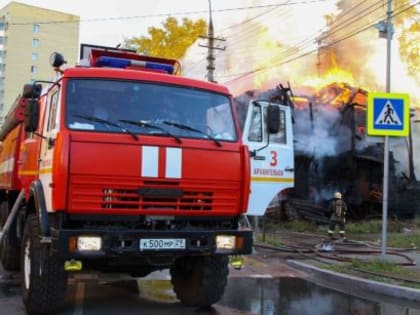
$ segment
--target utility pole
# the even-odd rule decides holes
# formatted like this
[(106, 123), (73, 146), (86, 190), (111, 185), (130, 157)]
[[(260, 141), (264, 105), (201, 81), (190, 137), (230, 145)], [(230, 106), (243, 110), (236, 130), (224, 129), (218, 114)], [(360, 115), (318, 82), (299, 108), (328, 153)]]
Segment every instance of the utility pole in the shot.
[(214, 35), (214, 30), (213, 26), (212, 15), (211, 0), (208, 0), (209, 6), (209, 18), (208, 35), (206, 36), (199, 36), (203, 38), (208, 38), (208, 44), (207, 46), (203, 45), (199, 45), (199, 46), (204, 47), (208, 47), (208, 51), (207, 60), (208, 61), (207, 68), (208, 72), (207, 73), (207, 77), (208, 81), (213, 82), (215, 82), (214, 78), (215, 62), (214, 50), (216, 49), (221, 50), (225, 50), (225, 47), (221, 48), (222, 47), (215, 47), (214, 42), (216, 40), (225, 41), (225, 39), (215, 38)]
[(412, 128), (412, 123), (413, 125), (412, 118), (416, 115), (413, 113), (411, 114), (410, 115), (410, 133), (408, 137), (408, 144), (409, 164), (409, 181), (412, 182), (416, 181), (415, 171), (414, 169), (413, 150)]
[[(388, 192), (389, 170), (389, 137), (385, 135), (384, 144), (384, 163), (383, 186), (383, 197), (382, 220), (382, 232), (381, 253), (381, 257), (383, 260), (386, 258), (387, 232), (388, 205)], [(386, 31), (387, 37), (387, 47), (386, 70), (386, 92), (390, 94), (391, 86), (391, 54), (392, 26), (392, 0), (388, 0), (387, 11)]]

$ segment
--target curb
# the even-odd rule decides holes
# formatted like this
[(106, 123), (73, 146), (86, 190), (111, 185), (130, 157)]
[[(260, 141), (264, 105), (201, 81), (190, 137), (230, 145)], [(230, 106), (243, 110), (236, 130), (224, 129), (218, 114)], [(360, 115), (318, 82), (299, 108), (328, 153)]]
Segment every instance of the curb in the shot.
[(319, 268), (312, 265), (293, 260), (287, 260), (287, 263), (296, 268), (306, 272), (309, 278), (308, 280), (311, 280), (317, 284), (339, 291), (343, 293), (378, 302), (384, 302), (384, 297), (390, 300), (390, 302), (397, 304), (411, 307), (420, 308), (420, 290), (412, 288), (408, 288), (400, 286), (383, 283), (336, 272)]

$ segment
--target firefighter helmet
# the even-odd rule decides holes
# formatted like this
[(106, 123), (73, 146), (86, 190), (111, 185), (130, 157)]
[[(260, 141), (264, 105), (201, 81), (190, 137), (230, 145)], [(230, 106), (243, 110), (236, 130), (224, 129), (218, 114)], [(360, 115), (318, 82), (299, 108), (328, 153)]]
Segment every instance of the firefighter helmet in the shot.
[(335, 192), (334, 197), (337, 199), (341, 199), (342, 198), (342, 194), (339, 192)]

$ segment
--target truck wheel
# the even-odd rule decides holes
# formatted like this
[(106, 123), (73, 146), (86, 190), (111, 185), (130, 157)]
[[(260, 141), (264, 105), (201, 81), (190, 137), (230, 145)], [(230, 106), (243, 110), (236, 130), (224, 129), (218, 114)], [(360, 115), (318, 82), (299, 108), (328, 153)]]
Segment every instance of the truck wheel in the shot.
[(48, 248), (40, 242), (39, 229), (39, 223), (36, 215), (29, 215), (25, 225), (21, 253), (21, 266), (22, 296), (25, 307), (28, 314), (50, 314), (56, 312), (63, 303), (65, 297), (67, 285), (67, 274), (64, 270), (64, 261), (48, 254)]
[[(19, 266), (20, 245), (17, 239), (10, 236), (10, 233), (16, 233), (16, 224), (12, 224), (8, 234), (4, 234), (1, 241), (0, 248), (0, 260), (4, 269), (8, 271), (15, 271), (19, 270)], [(0, 230), (2, 230), (8, 216), (8, 201), (0, 201)]]
[(209, 306), (217, 302), (223, 295), (227, 281), (229, 271), (228, 267), (229, 259), (227, 256), (202, 256), (198, 257), (179, 258), (170, 269), (171, 279), (172, 285), (178, 299), (184, 304), (189, 306), (202, 307)]
[(4, 224), (5, 224), (9, 213), (8, 208), (8, 204), (7, 200), (4, 200), (0, 201), (0, 227), (3, 228)]
[(20, 254), (20, 247), (17, 241), (13, 242), (9, 235), (5, 234), (2, 239), (0, 246), (0, 258), (3, 268), (8, 271), (18, 271), (20, 268), (19, 256)]

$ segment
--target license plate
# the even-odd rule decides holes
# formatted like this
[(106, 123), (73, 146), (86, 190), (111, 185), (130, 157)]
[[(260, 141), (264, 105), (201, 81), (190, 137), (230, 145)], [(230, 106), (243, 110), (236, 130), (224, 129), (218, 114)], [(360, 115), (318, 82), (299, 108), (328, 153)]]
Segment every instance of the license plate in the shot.
[(140, 239), (140, 251), (147, 250), (161, 250), (180, 249), (185, 249), (185, 239)]

